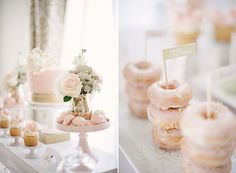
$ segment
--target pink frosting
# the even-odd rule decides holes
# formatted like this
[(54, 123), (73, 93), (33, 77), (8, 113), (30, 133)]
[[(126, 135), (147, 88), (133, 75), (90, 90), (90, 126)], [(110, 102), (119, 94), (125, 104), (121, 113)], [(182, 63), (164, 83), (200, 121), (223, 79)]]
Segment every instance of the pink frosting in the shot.
[(38, 127), (36, 123), (32, 121), (33, 122), (28, 123), (25, 127), (24, 130), (24, 134), (29, 136), (33, 135), (37, 135), (38, 133)]
[(173, 109), (169, 110), (162, 110), (157, 108), (152, 104), (150, 104), (147, 109), (149, 119), (153, 122), (153, 124), (160, 126), (159, 125), (159, 124), (174, 125), (174, 123), (176, 127), (174, 128), (179, 128), (179, 123), (182, 115), (182, 111), (186, 108)]
[(131, 62), (126, 65), (123, 71), (124, 76), (128, 83), (138, 86), (145, 86), (149, 85), (155, 81), (159, 80), (160, 78), (161, 72), (159, 67), (147, 61), (140, 61), (138, 62)]
[(29, 78), (29, 85), (32, 93), (43, 94), (50, 94), (54, 93), (54, 87), (55, 83), (58, 78), (62, 73), (63, 71), (59, 69), (48, 69), (41, 72), (42, 73), (36, 74), (30, 73)]
[(166, 89), (166, 83), (163, 81), (156, 82), (151, 85), (148, 90), (147, 94), (152, 104), (156, 106), (157, 108), (161, 109), (166, 110), (169, 108), (176, 108), (183, 107), (187, 106), (192, 97), (192, 90), (190, 86), (187, 82), (183, 81), (172, 80), (168, 82), (169, 89)]
[(10, 122), (11, 126), (12, 127), (20, 127), (21, 121), (21, 119), (18, 115), (15, 119), (11, 120), (11, 124)]
[(1, 109), (0, 112), (0, 119), (8, 119), (9, 115), (9, 112), (7, 110)]
[[(226, 145), (226, 144), (235, 140), (235, 135), (234, 130), (236, 127), (236, 119), (234, 115), (229, 111), (227, 107), (223, 106), (222, 104), (211, 102), (210, 107), (212, 111), (215, 115), (215, 119), (209, 118), (204, 118), (204, 114), (206, 116), (207, 102), (203, 102), (198, 104), (187, 107), (183, 114), (181, 121), (181, 129), (183, 134), (186, 138), (190, 139), (196, 143), (196, 144), (203, 145), (219, 146)], [(216, 139), (214, 140), (208, 140), (210, 139)], [(218, 140), (220, 139), (225, 139), (223, 140)]]
[(212, 15), (212, 19), (215, 23), (219, 25), (223, 25), (224, 27), (224, 25), (231, 26), (233, 25), (234, 27), (236, 24), (236, 7), (232, 8), (229, 10), (225, 12), (215, 9), (213, 10)]
[(100, 110), (96, 110), (93, 114), (91, 118), (91, 122), (95, 124), (99, 124), (103, 123), (107, 121), (107, 117), (106, 119), (105, 114), (104, 112)]

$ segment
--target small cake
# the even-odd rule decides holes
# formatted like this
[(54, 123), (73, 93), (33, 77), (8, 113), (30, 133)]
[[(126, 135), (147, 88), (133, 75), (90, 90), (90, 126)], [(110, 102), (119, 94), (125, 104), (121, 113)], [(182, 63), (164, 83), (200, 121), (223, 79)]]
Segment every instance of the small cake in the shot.
[(192, 97), (192, 90), (188, 83), (184, 81), (170, 80), (167, 86), (164, 81), (159, 81), (152, 84), (148, 89), (148, 96), (150, 103), (147, 109), (148, 115), (149, 120), (153, 123), (152, 135), (154, 144), (155, 144), (165, 149), (179, 149), (181, 144), (182, 136), (180, 126), (180, 122), (182, 115), (182, 113), (188, 105)]
[(214, 26), (215, 38), (217, 41), (224, 42), (230, 42), (231, 36), (232, 33), (236, 31), (236, 8), (231, 8), (230, 10), (226, 11), (214, 10), (212, 14), (212, 19)]
[(36, 146), (38, 145), (39, 135), (37, 124), (35, 122), (32, 122), (28, 123), (24, 129), (24, 134), (23, 139), (24, 137), (24, 142), (25, 146), (31, 147)]
[(11, 120), (10, 125), (10, 135), (12, 136), (17, 137), (21, 136), (21, 120), (18, 118), (14, 118), (16, 119)]
[[(205, 170), (201, 172), (208, 170), (212, 172), (218, 170), (218, 173), (229, 173), (231, 169), (231, 158), (234, 152), (235, 148), (235, 138), (236, 118), (226, 107), (221, 104), (212, 102), (210, 103), (203, 102), (196, 105), (189, 106), (184, 113), (181, 120), (181, 128), (183, 136), (183, 141), (181, 145), (181, 150), (183, 157), (182, 163), (185, 172), (197, 172), (197, 170)], [(211, 111), (207, 117), (207, 109), (208, 103)]]
[(56, 96), (54, 92), (55, 84), (58, 78), (62, 75), (63, 71), (60, 69), (55, 67), (55, 62), (54, 62), (50, 59), (46, 53), (42, 52), (39, 48), (34, 48), (36, 49), (33, 49), (29, 57), (28, 62), (29, 70), (30, 68), (29, 75), (29, 84), (31, 95), (31, 99), (33, 102), (46, 103), (50, 103), (61, 102), (60, 98)]
[(147, 90), (150, 85), (154, 82), (160, 79), (161, 73), (161, 72), (159, 67), (147, 61), (138, 61), (140, 62), (128, 63), (125, 67), (123, 73), (124, 77), (126, 80), (126, 84), (125, 89), (127, 94), (129, 98), (129, 103), (128, 103), (131, 113), (136, 116), (142, 118), (146, 118), (147, 116), (147, 107), (149, 103), (149, 101), (147, 95)]
[(9, 123), (10, 119), (9, 116), (9, 112), (3, 109), (1, 109), (0, 112), (0, 128), (9, 128)]

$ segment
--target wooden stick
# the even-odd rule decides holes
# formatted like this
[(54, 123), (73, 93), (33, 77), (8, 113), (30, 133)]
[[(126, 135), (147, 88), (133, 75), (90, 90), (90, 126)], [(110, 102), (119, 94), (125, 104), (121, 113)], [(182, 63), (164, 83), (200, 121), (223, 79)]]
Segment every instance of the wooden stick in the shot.
[(166, 60), (167, 59), (163, 58), (164, 68), (164, 75), (165, 73), (164, 77), (165, 75), (166, 88), (167, 90), (168, 88), (168, 77), (166, 64)]
[(211, 118), (211, 105), (210, 107), (212, 97), (211, 84), (211, 79), (209, 73), (207, 76), (207, 94), (206, 92), (207, 96), (207, 118)]

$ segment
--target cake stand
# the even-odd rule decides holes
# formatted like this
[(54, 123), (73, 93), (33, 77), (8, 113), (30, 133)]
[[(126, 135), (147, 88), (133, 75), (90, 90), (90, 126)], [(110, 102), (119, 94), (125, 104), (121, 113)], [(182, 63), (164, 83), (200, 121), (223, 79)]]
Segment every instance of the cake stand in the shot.
[(0, 137), (3, 138), (8, 138), (9, 137), (7, 133), (8, 132), (8, 128), (0, 128), (2, 131), (3, 129), (3, 133)]
[[(104, 130), (110, 127), (110, 120), (108, 119), (107, 121), (101, 124), (88, 126), (80, 126), (82, 127), (74, 126), (70, 126), (59, 124), (57, 122), (56, 127), (57, 129), (66, 132), (79, 133), (79, 140), (78, 145), (76, 148), (76, 152), (66, 157), (66, 159), (63, 163), (65, 167), (69, 167), (69, 171), (73, 172), (84, 171), (91, 171), (96, 163), (98, 162), (98, 160), (92, 153), (89, 147), (87, 139), (87, 133), (91, 132), (95, 132), (99, 131)], [(93, 163), (93, 167), (92, 165)]]
[(9, 137), (14, 139), (14, 142), (13, 142), (8, 145), (13, 146), (19, 146), (20, 144), (19, 140), (21, 140), (19, 139), (23, 137), (19, 136), (9, 136)]
[(30, 147), (28, 146), (22, 145), (22, 148), (27, 149), (30, 151), (29, 153), (25, 154), (25, 158), (32, 159), (36, 159), (40, 157), (35, 153), (35, 150), (43, 146), (41, 145), (43, 144), (39, 143), (37, 144), (39, 145)]

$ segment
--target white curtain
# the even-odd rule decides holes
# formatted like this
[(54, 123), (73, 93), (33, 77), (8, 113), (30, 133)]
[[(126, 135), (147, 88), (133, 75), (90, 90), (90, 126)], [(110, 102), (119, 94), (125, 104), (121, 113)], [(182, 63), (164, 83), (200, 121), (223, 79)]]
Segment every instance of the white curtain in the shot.
[(115, 13), (115, 5), (113, 0), (67, 0), (65, 20), (64, 37), (62, 53), (62, 63), (64, 68), (70, 68), (73, 57), (77, 55), (82, 47), (83, 48), (87, 49), (87, 57), (86, 58), (88, 65), (92, 66), (103, 78), (103, 83), (101, 92), (94, 95), (92, 106), (95, 109), (103, 109), (108, 117), (111, 118), (112, 125), (109, 129), (102, 132), (94, 133), (89, 134), (91, 145), (110, 152), (116, 153), (117, 134), (118, 120), (117, 122), (118, 102), (118, 61), (116, 43), (116, 38)]

